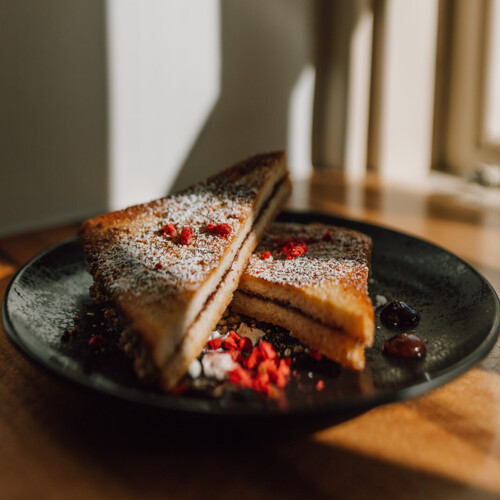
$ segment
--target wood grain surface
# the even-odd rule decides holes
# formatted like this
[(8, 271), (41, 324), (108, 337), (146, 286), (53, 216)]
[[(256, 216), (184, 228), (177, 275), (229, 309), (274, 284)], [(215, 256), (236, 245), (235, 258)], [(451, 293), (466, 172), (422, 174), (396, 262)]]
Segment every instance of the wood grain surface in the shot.
[[(0, 498), (66, 498), (172, 498), (187, 499), (210, 498), (454, 498), (500, 498), (500, 350), (498, 345), (477, 367), (445, 386), (417, 399), (379, 407), (361, 414), (342, 417), (286, 421), (273, 425), (248, 421), (237, 423), (181, 420), (149, 413), (83, 390), (57, 378), (31, 362), (13, 346), (0, 330)], [(384, 225), (430, 240), (468, 260), (500, 291), (500, 213), (465, 203), (458, 197), (378, 186), (376, 182), (349, 185), (337, 176), (318, 174), (309, 182), (296, 183), (290, 208), (310, 209)], [(17, 269), (40, 251), (76, 233), (78, 225), (68, 225), (0, 239), (0, 296)]]

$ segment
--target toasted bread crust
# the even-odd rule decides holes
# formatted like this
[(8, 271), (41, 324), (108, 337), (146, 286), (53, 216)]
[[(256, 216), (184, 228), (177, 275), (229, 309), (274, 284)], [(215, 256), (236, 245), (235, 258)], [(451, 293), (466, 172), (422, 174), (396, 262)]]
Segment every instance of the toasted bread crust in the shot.
[[(190, 363), (199, 353), (211, 330), (230, 301), (243, 265), (255, 247), (262, 233), (284, 202), (290, 190), (285, 153), (279, 152), (257, 156), (241, 162), (210, 178), (175, 195), (99, 216), (83, 223), (80, 232), (89, 269), (94, 278), (98, 298), (108, 303), (116, 310), (117, 316), (127, 332), (128, 345), (134, 344), (132, 351), (137, 359), (143, 359), (140, 365), (150, 364), (147, 369), (136, 367), (137, 371), (157, 372), (157, 378), (165, 389), (171, 389), (185, 372)], [(223, 238), (206, 231), (209, 222), (229, 224), (231, 233)], [(179, 232), (187, 226), (193, 231), (192, 243), (184, 245), (179, 239)], [(161, 229), (167, 224), (173, 224), (178, 232), (175, 236), (165, 235)], [(258, 233), (249, 238), (258, 216), (263, 220)], [(210, 303), (202, 325), (199, 318)]]
[[(240, 281), (239, 288), (232, 305), (236, 311), (253, 316), (258, 320), (275, 322), (291, 331), (293, 335), (335, 360), (355, 369), (364, 364), (364, 358), (360, 354), (364, 348), (372, 345), (374, 337), (374, 310), (368, 294), (369, 265), (372, 246), (371, 238), (361, 233), (343, 228), (318, 224), (305, 225), (294, 223), (275, 222), (271, 227), (254, 253)], [(285, 241), (300, 241), (307, 245), (307, 253), (291, 260), (282, 252)], [(353, 359), (357, 362), (350, 361), (348, 351), (351, 347)]]
[(347, 336), (341, 332), (324, 325), (296, 311), (256, 296), (251, 297), (237, 290), (234, 294), (231, 308), (239, 313), (254, 317), (261, 321), (281, 326), (287, 329), (293, 337), (315, 349), (330, 359), (337, 362), (350, 369), (358, 371), (364, 369), (365, 365), (364, 346), (353, 338)]

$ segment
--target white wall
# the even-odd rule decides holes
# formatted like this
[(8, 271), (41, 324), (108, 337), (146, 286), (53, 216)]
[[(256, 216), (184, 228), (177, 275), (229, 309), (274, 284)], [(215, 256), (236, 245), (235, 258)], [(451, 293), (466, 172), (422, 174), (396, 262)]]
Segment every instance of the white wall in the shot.
[(243, 157), (263, 150), (289, 148), (291, 169), (296, 177), (307, 176), (310, 170), (310, 144), (313, 79), (312, 52), (314, 2), (307, 0), (258, 0), (235, 2), (231, 0), (153, 0), (138, 3), (131, 0), (86, 1), (44, 0), (6, 0), (0, 22), (0, 234), (24, 230), (32, 227), (77, 219), (102, 211), (156, 198), (202, 178)]
[(153, 0), (142, 2), (131, 0), (108, 0), (108, 46), (110, 113), (110, 207), (117, 208), (163, 196), (175, 180), (177, 174), (219, 96), (220, 48), (220, 11), (218, 0), (206, 0), (202, 2)]
[(119, 207), (182, 188), (246, 156), (262, 151), (289, 148), (291, 168), (297, 177), (309, 173), (313, 75), (311, 68), (313, 27), (312, 18), (314, 3), (306, 0), (256, 0), (242, 2), (210, 0), (203, 2), (154, 1), (146, 3), (118, 0), (110, 0), (109, 4), (112, 155), (112, 206)]

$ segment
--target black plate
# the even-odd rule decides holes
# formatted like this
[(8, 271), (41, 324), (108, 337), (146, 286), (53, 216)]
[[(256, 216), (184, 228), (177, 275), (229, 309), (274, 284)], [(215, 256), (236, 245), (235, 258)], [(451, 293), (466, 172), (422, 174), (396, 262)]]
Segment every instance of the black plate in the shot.
[[(203, 395), (177, 396), (159, 393), (141, 386), (132, 372), (129, 362), (115, 345), (119, 335), (104, 320), (99, 306), (90, 299), (88, 290), (92, 280), (85, 267), (81, 245), (76, 238), (61, 243), (45, 251), (26, 264), (11, 281), (3, 300), (3, 323), (8, 336), (27, 355), (54, 373), (81, 385), (122, 400), (172, 412), (186, 412), (192, 414), (239, 416), (262, 416), (334, 413), (363, 410), (379, 404), (415, 397), (446, 383), (469, 369), (490, 351), (497, 339), (500, 329), (498, 297), (489, 283), (467, 263), (450, 253), (432, 244), (407, 235), (377, 226), (320, 214), (287, 212), (281, 215), (281, 219), (308, 223), (315, 221), (353, 228), (371, 236), (374, 243), (370, 292), (373, 300), (378, 295), (407, 302), (421, 313), (421, 321), (414, 331), (427, 345), (427, 356), (418, 360), (404, 360), (383, 355), (380, 347), (395, 333), (381, 325), (376, 311), (377, 327), (375, 345), (366, 352), (367, 368), (359, 374), (340, 368), (337, 364), (324, 360), (298, 364), (295, 368), (298, 374), (292, 378), (283, 396), (279, 401), (260, 398), (247, 393), (214, 399)], [(90, 352), (87, 343), (92, 333), (104, 333), (110, 341), (108, 350), (96, 356)], [(80, 317), (79, 332), (64, 343), (61, 334), (64, 329), (73, 329), (75, 316)], [(324, 390), (315, 390), (318, 380), (324, 381)]]

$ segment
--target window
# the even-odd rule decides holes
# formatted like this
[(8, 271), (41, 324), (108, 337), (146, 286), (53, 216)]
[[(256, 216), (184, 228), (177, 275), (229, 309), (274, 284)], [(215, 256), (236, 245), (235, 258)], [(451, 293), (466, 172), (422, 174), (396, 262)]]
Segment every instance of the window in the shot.
[(442, 24), (440, 55), (437, 62), (442, 61), (444, 66), (438, 76), (436, 90), (436, 112), (434, 144), (434, 164), (436, 168), (466, 176), (475, 170), (480, 172), (484, 165), (500, 165), (500, 38), (498, 30), (500, 26), (500, 0), (483, 0), (472, 2), (459, 0), (452, 2), (447, 2), (441, 13), (448, 21)]
[[(474, 171), (484, 178), (487, 172), (490, 177), (500, 163), (500, 0), (375, 0), (371, 1), (357, 0), (353, 2), (340, 1), (328, 17), (330, 37), (318, 34), (321, 45), (317, 67), (316, 100), (313, 137), (313, 161), (315, 165), (344, 169), (349, 176), (372, 170), (383, 178), (407, 183), (427, 179), (432, 169), (468, 177)], [(354, 143), (357, 154), (355, 163), (349, 154)], [(360, 167), (360, 157), (365, 164)]]

